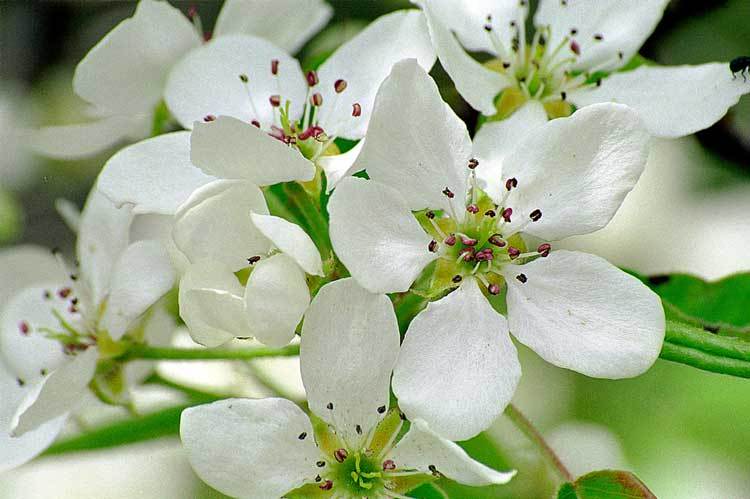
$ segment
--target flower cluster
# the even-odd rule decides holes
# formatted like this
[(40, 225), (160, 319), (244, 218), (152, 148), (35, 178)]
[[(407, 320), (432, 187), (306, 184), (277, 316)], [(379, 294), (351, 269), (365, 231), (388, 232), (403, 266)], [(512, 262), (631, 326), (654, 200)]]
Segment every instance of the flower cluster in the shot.
[[(140, 347), (164, 344), (171, 331), (162, 297), (176, 287), (179, 315), (196, 343), (211, 348), (252, 337), (270, 348), (282, 348), (299, 338), (299, 363), (308, 403), (302, 408), (286, 398), (227, 399), (185, 410), (179, 433), (193, 468), (206, 483), (233, 497), (403, 497), (416, 487), (444, 477), (471, 486), (507, 483), (515, 471), (499, 472), (475, 461), (457, 443), (484, 432), (510, 403), (522, 374), (513, 337), (552, 364), (593, 377), (619, 379), (645, 373), (660, 355), (666, 323), (660, 299), (636, 278), (594, 255), (558, 249), (559, 240), (606, 227), (646, 167), (651, 136), (683, 136), (714, 123), (750, 88), (722, 64), (671, 69), (630, 63), (664, 11), (665, 0), (600, 2), (543, 0), (534, 16), (534, 38), (526, 40), (527, 1), (422, 0), (416, 8), (385, 14), (337, 49), (321, 64), (305, 71), (292, 55), (331, 17), (331, 8), (321, 1), (227, 0), (212, 34), (206, 34), (196, 13), (189, 19), (165, 2), (141, 0), (133, 17), (122, 22), (91, 50), (75, 71), (74, 88), (94, 109), (98, 122), (39, 130), (36, 149), (65, 158), (93, 154), (125, 139), (150, 137), (121, 149), (107, 161), (81, 215), (67, 213), (79, 236), (74, 266), (57, 252), (44, 260), (60, 273), (26, 280), (3, 305), (0, 319), (1, 469), (18, 466), (47, 447), (90, 389), (105, 402), (127, 406), (129, 388), (141, 380), (150, 367), (131, 363)], [(428, 72), (438, 58), (465, 100), (488, 117), (472, 138), (466, 125), (444, 101)], [(480, 65), (464, 49), (491, 53), (490, 62)], [(173, 127), (151, 127), (166, 113)]]

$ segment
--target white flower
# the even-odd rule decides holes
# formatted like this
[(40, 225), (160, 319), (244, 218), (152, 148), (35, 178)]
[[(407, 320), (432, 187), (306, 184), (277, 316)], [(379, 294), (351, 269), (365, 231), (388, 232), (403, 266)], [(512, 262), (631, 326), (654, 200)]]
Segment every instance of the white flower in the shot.
[[(676, 137), (687, 135), (711, 126), (750, 89), (750, 85), (733, 76), (727, 63), (712, 63), (694, 66), (663, 67), (643, 65), (634, 70), (617, 72), (631, 60), (659, 22), (668, 0), (541, 0), (533, 20), (536, 32), (531, 40), (526, 39), (527, 0), (419, 0), (428, 20), (431, 36), (442, 64), (453, 80), (459, 92), (471, 106), (487, 115), (496, 115), (495, 97), (503, 90), (521, 101), (532, 99), (545, 103), (552, 117), (569, 114), (573, 109), (567, 103), (579, 108), (596, 103), (613, 101), (628, 105), (638, 112), (653, 136)], [(487, 52), (496, 58), (492, 64), (481, 65), (463, 50)]]
[[(302, 376), (313, 418), (313, 423), (292, 401), (276, 398), (255, 400), (231, 399), (188, 409), (182, 415), (181, 437), (192, 466), (203, 480), (227, 495), (244, 498), (311, 497), (404, 497), (404, 493), (419, 484), (441, 475), (465, 484), (477, 486), (506, 483), (516, 472), (497, 472), (473, 460), (457, 445), (431, 430), (424, 421), (413, 420), (407, 433), (397, 442), (397, 436), (404, 422), (397, 410), (388, 411), (391, 372), (399, 354), (399, 333), (395, 314), (389, 298), (363, 290), (353, 279), (347, 278), (325, 285), (312, 302), (303, 327), (300, 359)], [(436, 380), (422, 376), (421, 381), (425, 389), (431, 389)]]
[[(353, 162), (361, 145), (344, 154), (331, 155), (331, 145), (336, 137), (360, 139), (364, 136), (378, 86), (387, 75), (392, 64), (406, 57), (415, 57), (428, 70), (436, 60), (422, 12), (407, 9), (382, 16), (332, 54), (316, 72), (304, 74), (298, 62), (279, 47), (259, 38), (238, 35), (222, 37), (192, 52), (175, 67), (168, 80), (165, 97), (169, 109), (184, 127), (193, 130), (191, 138), (184, 132), (163, 135), (131, 146), (114, 155), (105, 166), (100, 185), (104, 193), (116, 202), (134, 204), (136, 212), (174, 213), (176, 207), (198, 187), (214, 178), (248, 179), (259, 185), (291, 180), (274, 172), (277, 161), (291, 162), (304, 156), (325, 170), (329, 190)], [(310, 181), (315, 171), (313, 164), (305, 160), (308, 165)]]
[[(173, 231), (174, 243), (190, 263), (180, 282), (179, 301), (180, 313), (195, 341), (207, 346), (216, 346), (235, 338), (253, 336), (266, 345), (278, 347), (288, 344), (295, 335), (295, 330), (311, 300), (305, 274), (323, 276), (321, 257), (313, 241), (300, 227), (279, 217), (269, 215), (262, 191), (249, 182), (221, 180), (207, 185), (196, 191), (177, 213)], [(252, 270), (243, 289), (234, 273), (248, 267)]]
[[(162, 99), (169, 72), (182, 58), (202, 45), (204, 35), (177, 9), (162, 1), (140, 0), (133, 16), (121, 22), (94, 47), (77, 66), (73, 81), (75, 93), (91, 105), (90, 115), (97, 120), (88, 123), (44, 128), (36, 136), (34, 146), (40, 153), (55, 157), (73, 159), (96, 154), (125, 139), (136, 140), (149, 135), (156, 107)], [(227, 0), (220, 13), (213, 34), (213, 39), (206, 46), (219, 43), (222, 38), (243, 34), (263, 37), (291, 51), (296, 51), (330, 19), (333, 10), (322, 0)]]
[(165, 250), (155, 241), (132, 241), (130, 235), (132, 216), (130, 209), (117, 209), (94, 188), (81, 218), (76, 252), (81, 267), (75, 273), (57, 280), (49, 275), (44, 281), (21, 289), (4, 304), (0, 321), (0, 354), (7, 370), (14, 375), (18, 385), (31, 388), (19, 409), (18, 420), (13, 429), (14, 435), (21, 435), (73, 410), (93, 380), (98, 359), (106, 360), (118, 354), (117, 343), (159, 298), (172, 287), (175, 275)]
[[(431, 427), (456, 439), (470, 437), (485, 428), (509, 401), (520, 374), (515, 351), (506, 331), (551, 363), (592, 376), (616, 379), (643, 373), (658, 357), (664, 333), (664, 317), (659, 298), (640, 282), (595, 255), (552, 250), (548, 243), (534, 244), (536, 251), (527, 251), (520, 234), (547, 241), (595, 231), (607, 224), (642, 172), (647, 156), (648, 135), (634, 111), (617, 104), (597, 104), (580, 110), (571, 117), (547, 122), (543, 110), (531, 107), (508, 120), (483, 126), (473, 146), (465, 126), (440, 98), (436, 85), (412, 60), (397, 64), (379, 91), (368, 136), (356, 166), (366, 170), (371, 180), (344, 178), (329, 201), (332, 246), (353, 277), (371, 292), (405, 292), (429, 264), (434, 273), (423, 278), (433, 298), (459, 287), (418, 314), (408, 329), (394, 374), (394, 391), (408, 417), (426, 419)], [(478, 285), (497, 303), (505, 286), (508, 322), (492, 308)], [(435, 380), (435, 390), (425, 390), (419, 383), (424, 378)], [(458, 413), (466, 420), (459, 428), (450, 425)], [(417, 376), (411, 370), (414, 365), (421, 369)]]

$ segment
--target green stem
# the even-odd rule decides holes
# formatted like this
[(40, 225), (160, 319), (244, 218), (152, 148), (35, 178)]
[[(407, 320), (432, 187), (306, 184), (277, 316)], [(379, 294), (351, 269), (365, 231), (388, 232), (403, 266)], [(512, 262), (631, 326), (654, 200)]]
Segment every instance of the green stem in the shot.
[(573, 482), (574, 478), (553, 450), (544, 439), (541, 434), (518, 408), (510, 403), (505, 410), (505, 414), (513, 423), (537, 448), (542, 455), (555, 470), (561, 479), (566, 482)]
[(696, 327), (689, 324), (672, 321), (667, 321), (666, 337), (665, 341), (678, 345), (701, 351), (713, 355), (721, 357), (727, 357), (741, 360), (750, 361), (750, 342), (734, 337), (716, 335), (707, 332), (701, 328)]
[(150, 359), (173, 360), (248, 360), (265, 357), (274, 357), (293, 356), (299, 354), (299, 345), (291, 345), (277, 349), (262, 347), (250, 349), (224, 349), (220, 348), (208, 349), (197, 349), (166, 347), (154, 347), (143, 345), (135, 345), (126, 352), (119, 360)]
[(728, 357), (719, 356), (687, 346), (673, 343), (666, 341), (664, 342), (660, 356), (663, 359), (691, 366), (706, 371), (746, 378), (750, 378), (750, 362), (744, 360)]

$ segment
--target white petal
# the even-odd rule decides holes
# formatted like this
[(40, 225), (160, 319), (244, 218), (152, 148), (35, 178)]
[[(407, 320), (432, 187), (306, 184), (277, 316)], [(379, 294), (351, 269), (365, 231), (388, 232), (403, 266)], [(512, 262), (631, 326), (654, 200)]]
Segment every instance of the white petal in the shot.
[(77, 204), (70, 200), (65, 198), (57, 198), (55, 201), (55, 210), (65, 224), (74, 234), (78, 234), (81, 218), (81, 212)]
[[(391, 71), (392, 65), (403, 59), (413, 58), (428, 72), (436, 59), (423, 14), (417, 10), (403, 10), (390, 13), (376, 19), (361, 32), (338, 49), (323, 63), (318, 72), (320, 84), (316, 89), (321, 93), (323, 100), (319, 122), (328, 134), (353, 139), (360, 139), (365, 135), (372, 111), (377, 90), (381, 83)], [(340, 78), (347, 82), (347, 89), (339, 95), (334, 91), (334, 84)], [(355, 102), (361, 106), (362, 116), (352, 117), (352, 111)]]
[(150, 0), (143, 0), (138, 4), (134, 16), (121, 22), (94, 47), (77, 66), (73, 81), (74, 91), (84, 99), (100, 108), (114, 113), (131, 114), (148, 111), (159, 102), (169, 70), (189, 50), (200, 45), (200, 39), (190, 22), (178, 10), (167, 3)]
[[(231, 35), (217, 38), (192, 52), (180, 61), (170, 75), (165, 92), (165, 100), (171, 112), (184, 127), (190, 129), (195, 121), (201, 121), (208, 114), (216, 116), (225, 115), (233, 116), (249, 123), (257, 119), (265, 130), (274, 123), (274, 112), (279, 113), (269, 103), (270, 95), (281, 95), (282, 102), (291, 101), (290, 113), (292, 120), (300, 117), (305, 103), (307, 86), (298, 62), (280, 48), (263, 39), (241, 35)], [(274, 59), (279, 61), (278, 75), (271, 74), (271, 63)], [(248, 75), (249, 82), (245, 85), (239, 78), (241, 74)]]
[[(590, 376), (616, 379), (636, 376), (646, 371), (657, 359), (663, 342), (665, 327), (664, 313), (659, 297), (638, 280), (613, 266), (602, 258), (584, 253), (560, 250), (523, 266), (508, 265), (503, 270), (508, 286), (507, 302), (510, 329), (514, 336), (552, 364), (577, 371)], [(523, 284), (515, 278), (521, 272), (528, 280)]]
[(56, 258), (51, 254), (49, 250), (35, 245), (26, 244), (0, 249), (0, 298), (0, 310), (18, 290), (48, 281), (53, 280), (58, 276), (61, 280), (65, 277)]
[[(312, 425), (300, 408), (288, 400), (276, 398), (255, 400), (243, 399), (229, 399), (187, 409), (182, 413), (180, 435), (191, 465), (201, 479), (224, 494), (240, 498), (275, 499), (313, 479), (318, 474), (315, 462), (321, 458), (314, 441)], [(307, 437), (299, 439), (304, 432)]]
[(740, 74), (733, 78), (727, 63), (710, 63), (705, 65), (665, 67), (642, 66), (632, 71), (613, 74), (602, 81), (602, 85), (588, 90), (582, 90), (570, 95), (570, 100), (581, 106), (599, 102), (613, 101), (628, 105), (639, 113), (649, 131), (655, 136), (673, 138), (691, 134), (711, 126), (724, 116), (729, 108), (736, 104), (741, 96), (750, 92), (750, 82), (745, 82)]
[(89, 196), (82, 213), (77, 242), (77, 255), (80, 265), (80, 278), (88, 287), (87, 292), (91, 294), (87, 298), (91, 304), (100, 304), (108, 293), (112, 269), (116, 261), (128, 245), (130, 225), (133, 217), (130, 207), (118, 208), (95, 186)]
[(129, 137), (134, 136), (142, 136), (145, 132), (145, 123), (150, 121), (150, 117), (145, 115), (131, 116), (123, 116), (110, 116), (100, 120), (78, 124), (44, 127), (34, 132), (30, 138), (30, 144), (34, 151), (42, 155), (60, 159), (73, 160), (88, 157), (105, 151)]
[(395, 292), (406, 291), (421, 272), (437, 255), (429, 251), (428, 247), (431, 240), (412, 214), (398, 192), (383, 184), (354, 177), (342, 180), (329, 201), (328, 208), (330, 216), (330, 236), (334, 250), (354, 278), (367, 289), (373, 292)]
[(191, 337), (197, 342), (210, 348), (223, 344), (235, 337), (246, 337), (250, 334), (244, 313), (243, 288), (230, 268), (218, 262), (203, 261), (189, 266), (180, 280), (179, 291), (179, 304), (180, 316), (188, 327)]
[[(547, 240), (556, 240), (573, 235), (589, 233), (601, 229), (610, 221), (626, 196), (635, 185), (643, 170), (648, 156), (649, 136), (637, 114), (627, 106), (612, 104), (601, 104), (580, 109), (570, 117), (553, 120), (542, 126), (505, 158), (503, 165), (503, 179), (516, 178), (519, 186), (512, 191), (505, 205), (513, 209), (512, 221), (508, 226), (509, 232), (520, 230)], [(541, 220), (530, 223), (530, 214), (537, 209), (542, 211)]]
[[(635, 55), (657, 25), (669, 0), (598, 0), (594, 2), (583, 0), (568, 0), (564, 6), (560, 0), (542, 0), (533, 21), (536, 26), (551, 26), (551, 36), (547, 46), (556, 47), (564, 37), (570, 36), (571, 29), (576, 29), (577, 33), (573, 38), (579, 43), (581, 54), (573, 68), (585, 70), (597, 67), (601, 69), (613, 69), (623, 65)], [(602, 35), (602, 40), (595, 39), (594, 35)], [(618, 55), (619, 51), (624, 55), (621, 59)]]
[(510, 339), (506, 320), (492, 308), (473, 279), (469, 279), (457, 290), (442, 299), (431, 303), (413, 319), (406, 333), (394, 372), (393, 389), (401, 408), (410, 420), (424, 419), (435, 432), (451, 440), (466, 440), (487, 429), (510, 401), (520, 378), (521, 372), (516, 350)]
[[(68, 311), (69, 301), (74, 295), (63, 298), (57, 293), (61, 286), (49, 282), (44, 285), (40, 282), (35, 286), (21, 290), (0, 306), (1, 317), (0, 328), (0, 355), (5, 361), (5, 366), (16, 376), (29, 386), (42, 377), (41, 371), (50, 372), (56, 369), (66, 361), (60, 342), (48, 338), (45, 329), (57, 331), (63, 329), (55, 313), (75, 325), (79, 319)], [(22, 333), (23, 324), (28, 325), (28, 334)]]
[(174, 214), (179, 206), (199, 187), (211, 181), (213, 177), (208, 176), (190, 162), (190, 134), (186, 132), (176, 132), (151, 138), (124, 148), (109, 159), (105, 165), (98, 181), (99, 189), (117, 204), (132, 204), (134, 213), (156, 213), (170, 215)]
[(98, 357), (97, 348), (91, 347), (84, 352), (76, 354), (73, 359), (65, 363), (46, 377), (39, 393), (33, 402), (19, 417), (18, 423), (13, 431), (13, 435), (21, 435), (37, 428), (41, 425), (74, 409), (82, 400), (94, 375)]
[(443, 67), (454, 83), (459, 94), (475, 109), (486, 115), (494, 115), (496, 111), (494, 100), (501, 90), (510, 85), (510, 80), (501, 74), (485, 67), (465, 52), (452, 33), (434, 13), (430, 3), (424, 2), (422, 7), (426, 17), (431, 37), (441, 63)]
[(314, 243), (310, 237), (302, 228), (295, 224), (276, 216), (252, 213), (251, 218), (256, 228), (282, 252), (290, 257), (307, 273), (313, 275), (323, 276), (322, 263), (320, 255)]
[(509, 28), (510, 21), (515, 20), (522, 26), (526, 15), (526, 10), (518, 0), (427, 0), (433, 16), (449, 29), (454, 32), (465, 48), (472, 51), (483, 51), (497, 55), (496, 48), (484, 27), (487, 23), (487, 16), (491, 16), (495, 33), (500, 37), (504, 50), (510, 51), (511, 40), (515, 34), (515, 30)]
[(499, 203), (506, 192), (502, 175), (504, 158), (514, 150), (521, 141), (536, 131), (539, 127), (547, 122), (547, 115), (542, 105), (537, 101), (531, 100), (504, 120), (484, 123), (475, 136), (473, 144), (473, 156), (479, 160), (479, 166), (475, 171), (481, 187), (493, 200)]
[(432, 432), (425, 421), (417, 419), (413, 421), (408, 432), (398, 443), (388, 456), (400, 468), (411, 468), (430, 473), (430, 465), (434, 466), (438, 472), (455, 481), (472, 486), (483, 486), (508, 483), (515, 475), (516, 471), (500, 472), (492, 469), (474, 460), (462, 449), (452, 442)]
[[(471, 142), (466, 126), (443, 101), (433, 80), (413, 59), (397, 63), (379, 90), (367, 138), (357, 161), (358, 168), (367, 170), (370, 177), (395, 189), (403, 195), (412, 210), (419, 210), (427, 208), (451, 210), (451, 204), (459, 217), (464, 216), (468, 174), (467, 163), (471, 155)], [(447, 186), (456, 195), (451, 203), (442, 192)]]
[(227, 0), (220, 11), (213, 34), (215, 38), (229, 34), (243, 34), (256, 36), (267, 40), (292, 53), (299, 51), (308, 40), (325, 26), (333, 15), (333, 9), (322, 0)]
[(356, 161), (361, 151), (364, 144), (364, 138), (348, 151), (341, 154), (318, 157), (317, 163), (324, 171), (326, 178), (326, 192), (329, 193), (338, 183), (344, 177), (361, 169), (356, 165)]
[(247, 283), (244, 298), (245, 312), (249, 326), (256, 339), (271, 347), (281, 347), (289, 343), (295, 335), (295, 330), (310, 302), (310, 295), (305, 275), (295, 261), (284, 254), (278, 254), (256, 263)]
[(248, 266), (247, 258), (267, 253), (270, 248), (270, 243), (255, 226), (251, 221), (250, 213), (255, 212), (267, 214), (268, 210), (262, 193), (258, 187), (248, 182), (240, 181), (218, 180), (197, 190), (177, 212), (173, 232), (173, 237), (178, 248), (194, 263), (204, 259), (220, 261), (235, 271)]
[(136, 241), (126, 248), (112, 269), (111, 283), (105, 311), (101, 321), (101, 327), (108, 331), (113, 340), (119, 340), (133, 321), (139, 317), (164, 294), (172, 288), (177, 274), (172, 266), (169, 255), (166, 250), (158, 241)]
[[(362, 438), (355, 429), (359, 424), (364, 435), (379, 421), (383, 405), (388, 408), (390, 377), (399, 349), (398, 325), (391, 301), (384, 295), (373, 294), (363, 289), (351, 277), (326, 284), (315, 297), (306, 315), (303, 327), (300, 358), (302, 378), (305, 386), (311, 411), (335, 426), (348, 442), (356, 442)], [(326, 406), (333, 404), (332, 410)]]
[(270, 137), (264, 132), (252, 125), (231, 117), (223, 116), (212, 122), (197, 123), (191, 135), (191, 161), (207, 174), (229, 179), (246, 179), (258, 185), (268, 185), (281, 182), (301, 180), (308, 181), (313, 179), (315, 172), (313, 164), (304, 158), (297, 149), (288, 146), (277, 140)]
[(0, 407), (0, 473), (19, 466), (31, 460), (51, 444), (59, 433), (65, 421), (65, 417), (61, 417), (44, 424), (20, 437), (12, 437), (10, 431), (16, 410), (33, 388), (27, 386), (23, 387), (19, 386), (15, 376), (9, 372), (2, 364), (2, 359), (0, 359), (0, 399), (2, 403)]

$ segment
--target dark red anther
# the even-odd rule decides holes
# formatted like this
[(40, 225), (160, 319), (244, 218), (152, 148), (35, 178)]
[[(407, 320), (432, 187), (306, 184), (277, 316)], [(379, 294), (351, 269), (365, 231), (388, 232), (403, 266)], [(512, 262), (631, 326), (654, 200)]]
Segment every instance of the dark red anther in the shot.
[(340, 448), (335, 451), (334, 452), (334, 458), (340, 463), (344, 462), (348, 456), (348, 452), (344, 448)]
[(522, 283), (526, 283), (527, 281), (528, 280), (526, 275), (522, 273), (520, 275), (519, 273), (516, 277), (517, 280)]
[(450, 234), (444, 241), (444, 245), (445, 244), (449, 246), (454, 246), (456, 242), (456, 237), (454, 234)]
[(517, 187), (518, 183), (517, 179), (515, 178), (510, 178), (506, 180), (505, 185), (506, 190), (510, 191), (513, 188)]
[(428, 249), (429, 251), (434, 253), (437, 252), (438, 248), (438, 244), (437, 241), (433, 240), (428, 244)]
[(239, 75), (240, 82), (245, 83), (245, 84), (249, 82), (249, 77), (245, 74), (243, 73)]
[(306, 79), (309, 86), (312, 87), (316, 85), (319, 81), (317, 74), (315, 71), (311, 70), (306, 73)]
[(509, 256), (512, 260), (518, 257), (521, 253), (519, 249), (512, 246), (509, 246), (507, 251)]
[(492, 30), (492, 25), (489, 23), (488, 23), (484, 25), (484, 30), (488, 32), (491, 32)]
[(305, 140), (311, 137), (317, 137), (325, 131), (321, 127), (313, 125), (309, 127), (298, 135), (299, 140)]
[(495, 296), (499, 294), (500, 292), (500, 287), (496, 284), (493, 283), (489, 285), (487, 289), (490, 294)]
[(468, 247), (464, 248), (462, 248), (459, 253), (462, 257), (462, 260), (466, 262), (472, 261), (474, 258), (475, 252), (474, 248)]
[(443, 194), (450, 199), (454, 198), (454, 193), (447, 187), (442, 191), (442, 195)]
[(78, 308), (74, 305), (70, 305), (68, 309), (68, 312), (72, 314), (76, 313), (78, 312)]
[(478, 160), (474, 158), (471, 158), (468, 162), (468, 168), (471, 170), (473, 170), (477, 168), (479, 164)]
[(538, 246), (537, 251), (542, 257), (547, 257), (550, 253), (551, 249), (551, 245), (548, 243), (543, 243)]
[(319, 93), (316, 92), (311, 96), (310, 101), (313, 106), (321, 106), (323, 102), (323, 96)]
[(466, 246), (474, 246), (479, 242), (475, 239), (463, 236), (461, 236), (461, 242)]
[(494, 234), (488, 238), (488, 242), (493, 245), (499, 247), (503, 248), (507, 244), (500, 234)]
[(391, 471), (396, 469), (396, 465), (394, 461), (390, 459), (386, 459), (388, 460), (383, 461), (382, 466), (383, 470), (386, 471)]
[(253, 265), (259, 261), (260, 261), (261, 257), (257, 255), (246, 259), (250, 265)]
[(534, 209), (529, 215), (532, 221), (535, 222), (541, 219), (542, 215), (542, 211), (538, 209)]
[(278, 95), (272, 95), (269, 97), (269, 101), (272, 107), (279, 107), (281, 103), (281, 97)]
[(254, 119), (251, 122), (252, 125), (258, 128), (261, 126), (259, 121)]
[(493, 218), (497, 215), (496, 214), (495, 210), (491, 209), (489, 209), (483, 214), (488, 217)]
[(19, 330), (22, 335), (27, 336), (29, 335), (30, 329), (28, 322), (24, 321), (20, 321), (18, 325)]
[(216, 120), (216, 116), (211, 114), (207, 114), (209, 115), (204, 116), (203, 121), (206, 122), (211, 122)]
[(479, 209), (479, 207), (475, 204), (471, 204), (466, 207), (466, 211), (470, 213), (474, 214), (478, 213)]
[(425, 214), (425, 216), (429, 219), (434, 219), (435, 217), (435, 213), (432, 211), (427, 211)]
[(346, 90), (347, 86), (347, 84), (346, 80), (340, 79), (339, 79), (334, 82), (334, 88), (335, 92), (340, 94), (341, 93)]
[(462, 280), (462, 276), (457, 274), (453, 276), (452, 281), (454, 283), (460, 283)]
[(572, 40), (570, 44), (570, 49), (574, 54), (579, 55), (580, 55), (581, 51), (580, 46), (576, 40)]
[(325, 480), (325, 482), (320, 485), (319, 486), (320, 489), (326, 491), (331, 490), (333, 487), (333, 482), (330, 480)]
[(490, 247), (480, 251), (476, 253), (475, 258), (478, 261), (488, 261), (493, 260), (494, 256), (493, 251)]
[(187, 12), (188, 18), (192, 20), (192, 19), (198, 15), (197, 5), (190, 5)]
[(58, 296), (61, 298), (67, 298), (72, 292), (71, 288), (67, 287), (65, 287), (58, 290)]
[(354, 103), (352, 107), (353, 107), (352, 114), (353, 117), (357, 117), (361, 116), (362, 110), (361, 105), (358, 103)]
[(511, 222), (511, 216), (513, 212), (512, 208), (509, 207), (504, 209), (501, 215), (504, 220), (509, 223)]
[(279, 64), (279, 60), (277, 59), (273, 59), (271, 62), (271, 71), (272, 75), (276, 75), (278, 74)]
[(596, 34), (594, 34), (593, 38), (598, 41), (602, 41), (604, 37), (603, 36), (602, 34), (598, 33)]

